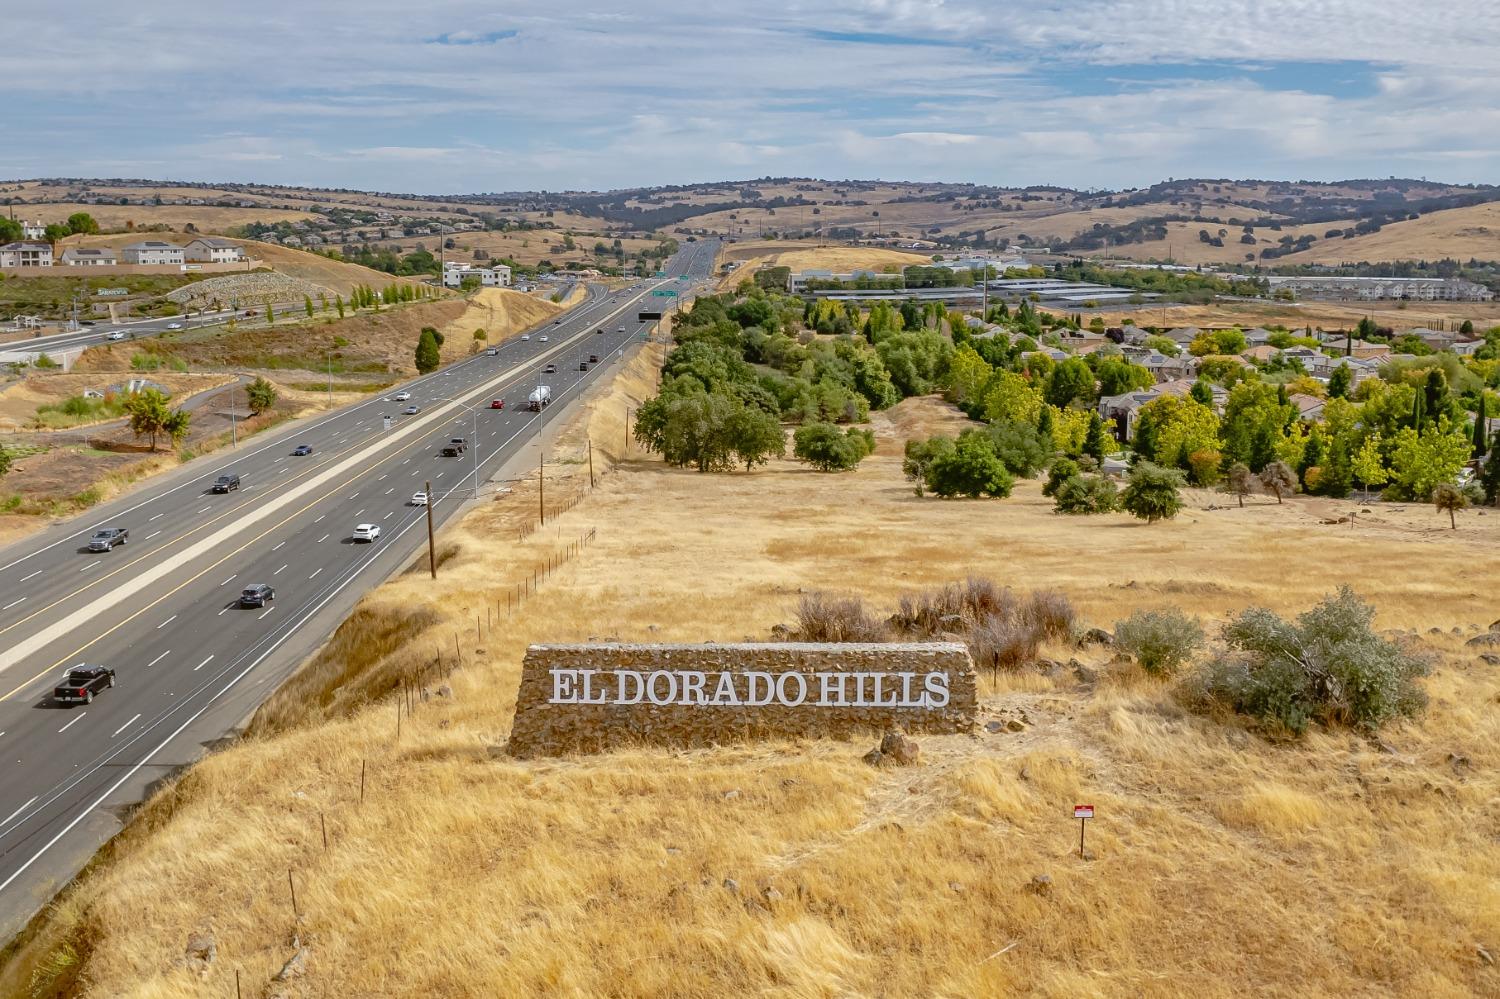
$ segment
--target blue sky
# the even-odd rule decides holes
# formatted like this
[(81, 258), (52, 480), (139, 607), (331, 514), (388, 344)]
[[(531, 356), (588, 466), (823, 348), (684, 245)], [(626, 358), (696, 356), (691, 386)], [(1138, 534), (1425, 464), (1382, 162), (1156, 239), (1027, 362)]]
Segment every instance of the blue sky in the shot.
[(357, 6), (266, 0), (247, 5), (161, 0), (142, 5), (4, 0), (6, 96), (0, 108), (0, 178), (68, 175), (250, 181), (420, 192), (593, 189), (775, 175), (936, 180), (1122, 188), (1183, 176), (1325, 179), (1398, 175), (1467, 182), (1500, 180), (1500, 92), (1492, 49), (1500, 38), (1500, 7), (1466, 0), (1437, 5), (1337, 0), (838, 0), (817, 4), (771, 0), (725, 12), (684, 0), (559, 4), (368, 0)]

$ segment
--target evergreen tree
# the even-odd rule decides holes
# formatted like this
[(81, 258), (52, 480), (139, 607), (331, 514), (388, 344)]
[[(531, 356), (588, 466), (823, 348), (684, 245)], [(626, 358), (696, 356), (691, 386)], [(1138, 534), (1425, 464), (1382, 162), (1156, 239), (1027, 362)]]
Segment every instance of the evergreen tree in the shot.
[(1448, 392), (1447, 380), (1442, 370), (1438, 368), (1434, 368), (1428, 371), (1423, 391), (1424, 401), (1424, 418), (1430, 420), (1436, 420), (1444, 410)]
[(420, 374), (426, 374), (436, 369), (440, 364), (440, 356), (439, 347), (435, 335), (436, 331), (431, 327), (424, 327), (421, 331), (415, 353), (415, 365)]
[(314, 308), (310, 296), (304, 294), (304, 302), (305, 312), (308, 318), (312, 318), (314, 315)]
[(1484, 491), (1486, 502), (1493, 506), (1500, 502), (1500, 433), (1497, 433), (1490, 449), (1489, 454), (1481, 473), (1480, 482)]
[(1096, 410), (1090, 414), (1090, 421), (1083, 447), (1083, 452), (1101, 463), (1109, 450), (1109, 441), (1102, 418)]
[(1307, 490), (1307, 477), (1308, 469), (1322, 466), (1324, 455), (1324, 445), (1321, 427), (1315, 426), (1310, 434), (1304, 449), (1302, 459), (1298, 466), (1298, 478), (1304, 489)]
[(1340, 364), (1331, 375), (1328, 385), (1328, 394), (1330, 398), (1347, 398), (1351, 388), (1352, 376), (1347, 364)]
[(1477, 413), (1473, 433), (1473, 455), (1475, 459), (1484, 458), (1487, 450), (1486, 444), (1487, 412), (1487, 399), (1482, 388), (1479, 397)]

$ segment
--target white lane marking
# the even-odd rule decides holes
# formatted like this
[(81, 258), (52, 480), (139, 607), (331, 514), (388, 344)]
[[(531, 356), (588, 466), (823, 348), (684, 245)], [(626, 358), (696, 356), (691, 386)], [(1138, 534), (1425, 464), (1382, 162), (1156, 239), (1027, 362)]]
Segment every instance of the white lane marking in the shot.
[(225, 580), (221, 585), (227, 585), (238, 577), (236, 573)]
[(138, 713), (124, 724), (112, 734), (112, 738), (117, 736), (142, 716)]
[(415, 476), (419, 475), (421, 470), (417, 469), (412, 471), (411, 476), (415, 477)]
[[(0, 820), (0, 827), (7, 825), (33, 803), (38, 800), (38, 796), (35, 796), (17, 809), (3, 820)], [(5, 734), (0, 731), (0, 735)]]
[(436, 476), (438, 478), (440, 478), (446, 473), (442, 472), (438, 472)]
[(386, 514), (382, 519), (389, 519), (390, 515), (391, 517), (395, 511), (391, 511)]
[(308, 578), (312, 579), (314, 578), (323, 571), (323, 567), (320, 567), (312, 573)]
[(219, 611), (217, 616), (221, 616), (230, 609), (227, 605)]
[(387, 489), (384, 494), (385, 495), (389, 495), (394, 491), (394, 487)]
[(170, 654), (170, 649), (162, 653), (146, 665), (148, 669)]
[(278, 474), (286, 474), (291, 471), (291, 467), (287, 467), (282, 469)]
[(270, 550), (274, 552), (278, 550), (283, 547), (286, 543), (284, 540), (276, 545)]
[(272, 612), (275, 608), (267, 608), (262, 614), (258, 616), (258, 620), (262, 620)]
[(211, 506), (207, 506), (197, 511), (200, 514), (206, 512), (212, 508)]
[(359, 494), (357, 491), (351, 495), (347, 498), (351, 500), (356, 499)]
[(169, 618), (161, 624), (157, 626), (157, 631), (169, 624), (179, 616), (175, 614)]
[(26, 600), (26, 596), (15, 601), (0, 608), (0, 610), (8, 610), (18, 605)]
[(326, 534), (318, 539), (316, 543), (321, 543), (326, 540), (331, 535)]
[(273, 572), (273, 576), (280, 573), (282, 571), (287, 568), (287, 564), (285, 564)]
[(159, 530), (147, 536), (144, 540), (149, 540), (163, 532)]
[(377, 481), (382, 481), (386, 478), (389, 473), (385, 473), (378, 477)]
[(149, 518), (148, 522), (153, 522), (158, 519), (164, 516), (166, 514), (158, 514)]
[(64, 732), (79, 720), (86, 716), (88, 712), (84, 711), (75, 717), (61, 728), (58, 731), (59, 735)]
[(357, 518), (364, 513), (364, 507), (356, 511), (355, 517)]
[(326, 513), (316, 518), (313, 522), (315, 524), (321, 522), (326, 517)]
[(91, 563), (80, 570), (80, 572), (87, 572), (97, 567), (100, 564), (96, 561)]
[(196, 666), (195, 666), (193, 671), (199, 671), (201, 668), (216, 657), (212, 653), (210, 655)]
[(41, 574), (44, 570), (38, 570), (28, 575), (21, 578), (20, 582), (24, 582), (36, 576)]

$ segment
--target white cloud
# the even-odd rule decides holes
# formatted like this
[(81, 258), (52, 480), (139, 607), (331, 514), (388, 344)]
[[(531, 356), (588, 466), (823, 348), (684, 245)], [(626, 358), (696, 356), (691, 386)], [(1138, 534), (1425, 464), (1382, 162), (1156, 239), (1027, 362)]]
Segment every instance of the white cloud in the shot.
[[(102, 18), (63, 13), (36, 0), (11, 0), (6, 32), (27, 42), (7, 52), (9, 98), (0, 108), (0, 171), (14, 175), (117, 174), (128, 168), (186, 178), (242, 177), (247, 163), (265, 181), (416, 190), (482, 190), (620, 186), (781, 173), (1121, 186), (1186, 175), (1337, 176), (1419, 172), (1465, 180), (1493, 179), (1500, 164), (1500, 102), (1491, 44), (1500, 34), (1500, 7), (1460, 0), (1442, 6), (1350, 0), (1041, 0), (1023, 6), (986, 0), (764, 0), (750, 18), (682, 0), (654, 0), (629, 6), (581, 0), (566, 7), (520, 2), (487, 9), (454, 0), (432, 0), (418, 9), (398, 0), (368, 0), (356, 8), (265, 0), (247, 8), (161, 0)], [(88, 52), (88, 72), (56, 72), (56, 51)], [(256, 140), (228, 141), (228, 127)]]

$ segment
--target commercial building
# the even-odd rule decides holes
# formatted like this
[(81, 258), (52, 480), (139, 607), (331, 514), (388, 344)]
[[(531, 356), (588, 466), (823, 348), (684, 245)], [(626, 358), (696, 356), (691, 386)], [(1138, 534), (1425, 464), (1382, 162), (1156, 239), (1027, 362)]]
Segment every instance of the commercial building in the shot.
[(1300, 298), (1368, 301), (1379, 300), (1444, 301), (1491, 301), (1495, 294), (1483, 285), (1457, 278), (1397, 277), (1272, 276), (1265, 278), (1272, 293), (1287, 289)]
[(494, 265), (490, 267), (476, 267), (468, 263), (446, 262), (443, 269), (443, 283), (445, 287), (456, 288), (461, 287), (465, 277), (478, 277), (482, 287), (507, 287), (511, 285), (512, 277), (511, 267), (504, 265)]

